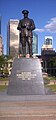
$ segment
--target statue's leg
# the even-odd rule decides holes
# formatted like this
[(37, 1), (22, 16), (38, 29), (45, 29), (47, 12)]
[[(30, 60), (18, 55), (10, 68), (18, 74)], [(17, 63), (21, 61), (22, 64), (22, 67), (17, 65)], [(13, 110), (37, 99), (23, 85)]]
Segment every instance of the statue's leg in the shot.
[(22, 39), (22, 49), (23, 57), (27, 56), (26, 55), (26, 40), (24, 36)]
[(28, 37), (28, 44), (30, 57), (32, 57), (32, 38), (30, 37)]

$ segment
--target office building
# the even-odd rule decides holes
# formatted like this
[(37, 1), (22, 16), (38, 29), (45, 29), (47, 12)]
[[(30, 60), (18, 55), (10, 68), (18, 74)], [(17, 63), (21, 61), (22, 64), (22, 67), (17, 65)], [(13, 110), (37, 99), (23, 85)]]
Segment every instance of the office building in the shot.
[(3, 53), (3, 47), (2, 40), (2, 36), (0, 34), (0, 57)]
[(0, 17), (0, 36), (1, 34), (1, 15)]
[(32, 47), (33, 55), (37, 55), (38, 53), (38, 37), (36, 33), (34, 31), (33, 34), (33, 42)]
[(51, 54), (52, 53), (53, 54), (54, 53), (53, 44), (53, 37), (51, 36), (45, 36), (45, 40), (43, 45), (42, 46), (41, 50), (41, 54)]
[(3, 47), (2, 40), (1, 29), (1, 15), (0, 18), (0, 57), (3, 53)]
[(45, 36), (45, 40), (43, 46), (42, 45), (42, 50), (52, 50), (53, 48), (52, 47), (53, 41), (53, 37), (51, 36)]
[(43, 71), (49, 73), (54, 69), (51, 70), (51, 66), (49, 66), (49, 63), (50, 59), (51, 59), (56, 56), (56, 53), (54, 49), (53, 48), (53, 37), (51, 36), (45, 36), (45, 40), (43, 45), (41, 49), (41, 55), (43, 62)]
[(18, 24), (19, 20), (17, 19), (10, 19), (9, 23), (8, 21), (7, 32), (7, 55), (9, 55), (13, 57), (13, 58), (17, 56), (18, 55), (19, 47), (19, 31), (17, 29)]

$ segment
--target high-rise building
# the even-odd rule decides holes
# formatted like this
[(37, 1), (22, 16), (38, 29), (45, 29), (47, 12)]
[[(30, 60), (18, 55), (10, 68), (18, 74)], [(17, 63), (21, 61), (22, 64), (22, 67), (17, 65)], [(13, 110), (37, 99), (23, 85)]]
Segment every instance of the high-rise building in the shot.
[(52, 67), (50, 66), (49, 65), (50, 59), (56, 56), (55, 50), (53, 48), (53, 37), (51, 36), (45, 36), (45, 40), (43, 45), (41, 49), (41, 55), (43, 62), (42, 61), (43, 65), (42, 63), (43, 67), (43, 71), (45, 72), (49, 72), (48, 73), (53, 70), (49, 69)]
[(42, 50), (52, 50), (53, 48), (52, 47), (53, 41), (53, 37), (51, 36), (45, 36), (45, 40), (43, 46), (42, 45)]
[(32, 48), (33, 54), (37, 55), (38, 53), (38, 37), (36, 33), (34, 31), (33, 34), (33, 41)]
[(1, 15), (0, 18), (0, 57), (3, 53), (3, 47), (2, 40), (1, 29)]
[(16, 57), (18, 55), (19, 47), (19, 30), (18, 32), (17, 28), (19, 21), (18, 19), (10, 19), (9, 23), (8, 21), (7, 32), (7, 55), (9, 55), (13, 57)]
[(3, 47), (2, 40), (2, 36), (0, 34), (0, 57), (3, 53)]
[(0, 36), (1, 34), (1, 15), (0, 17)]

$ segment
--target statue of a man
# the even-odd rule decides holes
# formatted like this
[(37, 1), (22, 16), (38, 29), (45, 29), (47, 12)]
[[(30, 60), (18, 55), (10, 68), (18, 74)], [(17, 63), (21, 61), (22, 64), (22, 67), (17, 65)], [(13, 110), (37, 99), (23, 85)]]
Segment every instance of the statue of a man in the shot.
[(22, 50), (24, 58), (26, 55), (26, 44), (27, 42), (28, 49), (29, 50), (27, 50), (31, 58), (32, 56), (32, 44), (33, 38), (32, 40), (33, 36), (32, 30), (36, 29), (35, 28), (35, 25), (33, 20), (29, 18), (28, 19), (28, 15), (29, 11), (27, 10), (23, 10), (22, 12), (24, 16), (24, 18), (20, 20), (18, 25), (17, 29), (21, 31), (20, 36), (20, 41), (22, 45)]

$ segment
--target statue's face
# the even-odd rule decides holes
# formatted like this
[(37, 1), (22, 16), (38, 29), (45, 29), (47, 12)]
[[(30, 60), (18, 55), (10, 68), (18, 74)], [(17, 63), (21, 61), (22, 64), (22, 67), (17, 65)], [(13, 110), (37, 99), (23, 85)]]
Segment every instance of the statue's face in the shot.
[(24, 15), (24, 18), (27, 18), (28, 16), (28, 14), (26, 12)]

